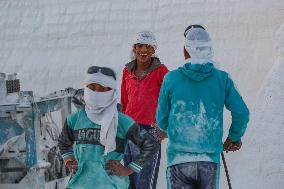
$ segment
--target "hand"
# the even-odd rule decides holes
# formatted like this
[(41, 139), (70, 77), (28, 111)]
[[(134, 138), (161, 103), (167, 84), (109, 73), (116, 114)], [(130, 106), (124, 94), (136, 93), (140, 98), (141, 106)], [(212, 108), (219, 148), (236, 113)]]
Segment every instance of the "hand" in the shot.
[(106, 167), (108, 173), (113, 175), (122, 176), (128, 176), (133, 173), (133, 170), (129, 168), (122, 165), (119, 161), (115, 160), (111, 160), (107, 162)]
[(239, 150), (241, 148), (242, 144), (241, 140), (236, 142), (235, 142), (230, 139), (228, 137), (224, 143), (224, 149), (226, 152), (227, 153), (230, 151), (234, 151), (232, 152)]
[(161, 141), (168, 137), (166, 133), (159, 129), (158, 128), (157, 132), (159, 140), (161, 140)]
[(75, 158), (72, 158), (67, 160), (66, 159), (65, 164), (71, 174), (74, 175), (78, 169), (78, 164)]
[(168, 137), (166, 133), (159, 128), (157, 123), (155, 123), (151, 125), (153, 126), (151, 127), (154, 127), (156, 131), (155, 130), (156, 136), (157, 138), (161, 141)]

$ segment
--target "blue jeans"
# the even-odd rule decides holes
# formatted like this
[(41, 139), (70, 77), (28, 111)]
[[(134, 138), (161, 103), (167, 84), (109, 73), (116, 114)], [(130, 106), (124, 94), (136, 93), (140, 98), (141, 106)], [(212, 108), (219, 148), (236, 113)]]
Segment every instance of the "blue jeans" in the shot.
[[(145, 164), (142, 170), (138, 173), (134, 173), (130, 175), (130, 182), (129, 189), (156, 189), (157, 180), (158, 176), (160, 162), (161, 156), (161, 148), (158, 153), (149, 161)], [(124, 161), (126, 166), (136, 157), (140, 155), (140, 149), (133, 142), (129, 141), (124, 155)], [(145, 133), (146, 132), (150, 133), (154, 135), (155, 129), (150, 127), (151, 126), (140, 125), (141, 130), (141, 134)]]
[(167, 173), (168, 184), (168, 188), (173, 189), (217, 189), (218, 169), (217, 164), (212, 162), (207, 162), (203, 161), (205, 162), (192, 162), (180, 164), (175, 165), (168, 168)]

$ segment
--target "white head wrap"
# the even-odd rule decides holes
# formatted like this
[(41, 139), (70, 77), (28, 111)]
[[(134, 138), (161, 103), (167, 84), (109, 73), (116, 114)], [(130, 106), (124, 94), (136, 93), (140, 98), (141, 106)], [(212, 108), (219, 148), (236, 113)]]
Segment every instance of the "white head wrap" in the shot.
[(157, 44), (155, 36), (152, 32), (148, 31), (142, 31), (138, 33), (137, 34), (136, 36), (133, 44), (138, 44), (138, 43), (142, 44), (146, 44), (151, 45), (156, 51), (157, 47)]
[(199, 28), (192, 28), (188, 30), (188, 31), (185, 38), (185, 47), (186, 51), (190, 54), (191, 58), (196, 59), (209, 59), (209, 60), (213, 58), (213, 53), (212, 42), (210, 37), (207, 31), (203, 29)]
[[(84, 99), (86, 104), (85, 109), (88, 118), (93, 122), (101, 126), (100, 135), (100, 143), (105, 146), (104, 155), (116, 149), (116, 141), (115, 141), (117, 130), (118, 122), (117, 99), (116, 82), (113, 77), (104, 75), (100, 72), (91, 74), (87, 74), (85, 79), (84, 94)], [(92, 83), (97, 83), (106, 87), (113, 88), (109, 91), (103, 92), (97, 92), (92, 90), (87, 87), (87, 85)]]
[(99, 72), (91, 74), (87, 74), (87, 75), (84, 81), (84, 85), (87, 85), (93, 83), (97, 83), (101, 85), (109, 87), (113, 89), (114, 89), (118, 88), (116, 86), (116, 80), (111, 76), (107, 76), (102, 73), (99, 70)]

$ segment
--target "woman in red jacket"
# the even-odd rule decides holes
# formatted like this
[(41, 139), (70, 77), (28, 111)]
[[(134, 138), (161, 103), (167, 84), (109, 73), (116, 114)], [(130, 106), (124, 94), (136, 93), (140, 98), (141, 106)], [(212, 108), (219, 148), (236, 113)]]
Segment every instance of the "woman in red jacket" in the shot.
[[(152, 32), (146, 31), (138, 32), (133, 46), (134, 60), (126, 64), (123, 73), (121, 89), (121, 95), (122, 111), (133, 118), (140, 126), (141, 134), (147, 132), (151, 133), (155, 136), (156, 129), (154, 128), (156, 121), (155, 117), (159, 93), (162, 82), (165, 75), (168, 71), (167, 67), (161, 63), (159, 59), (154, 56), (157, 45), (155, 37)], [(135, 173), (130, 176), (130, 184), (129, 189), (151, 189), (156, 187), (161, 155), (160, 152), (152, 159), (154, 160), (148, 162), (139, 173)], [(125, 153), (125, 164), (130, 163), (132, 158), (134, 158), (140, 154), (139, 148), (138, 148), (132, 143), (130, 141), (128, 147)]]

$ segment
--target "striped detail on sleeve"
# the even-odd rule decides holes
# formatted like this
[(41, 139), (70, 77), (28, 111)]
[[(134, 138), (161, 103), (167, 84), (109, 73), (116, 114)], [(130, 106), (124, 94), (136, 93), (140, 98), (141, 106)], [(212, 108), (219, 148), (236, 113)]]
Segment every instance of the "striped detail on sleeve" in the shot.
[(132, 162), (127, 166), (135, 172), (138, 173), (142, 170), (142, 167), (133, 162)]
[(71, 158), (72, 157), (74, 157), (74, 155), (73, 151), (72, 151), (62, 154), (62, 157), (64, 161), (65, 161)]

